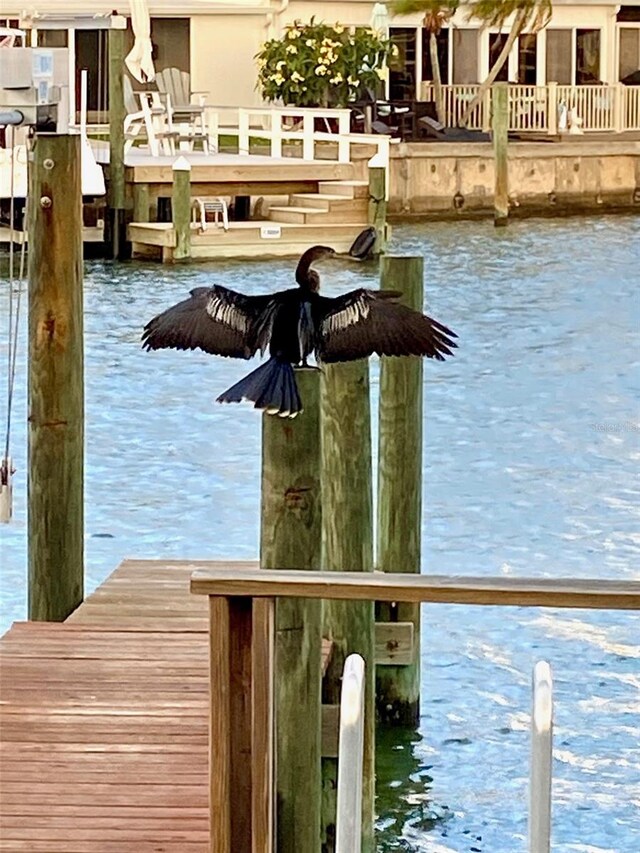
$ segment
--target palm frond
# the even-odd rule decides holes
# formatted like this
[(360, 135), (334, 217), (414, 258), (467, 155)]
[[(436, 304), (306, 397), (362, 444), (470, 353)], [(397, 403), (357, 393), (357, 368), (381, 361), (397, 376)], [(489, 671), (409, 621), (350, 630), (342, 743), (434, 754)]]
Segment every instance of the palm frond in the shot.
[(552, 12), (552, 0), (474, 0), (469, 5), (467, 19), (476, 19), (482, 22), (483, 26), (495, 27), (501, 30), (512, 15), (526, 15), (527, 28), (528, 32), (535, 32), (544, 27), (549, 22)]
[(455, 13), (459, 5), (460, 0), (395, 0), (388, 5), (394, 15), (408, 15), (419, 13), (423, 14), (423, 25), (428, 31), (437, 34)]

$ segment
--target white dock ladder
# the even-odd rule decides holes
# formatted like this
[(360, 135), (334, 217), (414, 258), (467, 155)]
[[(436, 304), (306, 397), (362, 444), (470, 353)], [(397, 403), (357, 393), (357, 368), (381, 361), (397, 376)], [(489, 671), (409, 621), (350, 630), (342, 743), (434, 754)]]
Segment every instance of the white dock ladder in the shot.
[(363, 775), (365, 663), (360, 654), (352, 654), (345, 660), (341, 693), (338, 762), (336, 836), (335, 853), (361, 853), (362, 835), (362, 799)]

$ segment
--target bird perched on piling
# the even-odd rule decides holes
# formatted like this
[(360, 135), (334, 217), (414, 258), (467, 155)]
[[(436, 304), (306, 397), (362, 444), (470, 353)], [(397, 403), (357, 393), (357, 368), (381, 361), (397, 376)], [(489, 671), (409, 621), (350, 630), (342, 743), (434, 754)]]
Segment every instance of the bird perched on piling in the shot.
[(427, 316), (397, 302), (400, 293), (359, 288), (332, 299), (319, 294), (320, 276), (312, 266), (321, 260), (335, 255), (334, 249), (322, 246), (315, 246), (304, 252), (297, 265), (295, 277), (298, 287), (260, 296), (248, 296), (218, 285), (193, 289), (188, 298), (155, 317), (145, 326), (142, 336), (143, 347), (148, 350), (171, 348), (182, 350), (197, 349), (220, 356), (248, 359), (269, 349), (270, 359), (219, 396), (217, 402), (239, 402), (244, 399), (253, 402), (256, 408), (285, 417), (293, 417), (303, 410), (292, 366), (306, 366), (309, 355), (314, 353), (319, 362), (341, 362), (367, 357), (373, 353), (390, 356), (424, 356), (442, 361), (456, 346), (454, 332)]

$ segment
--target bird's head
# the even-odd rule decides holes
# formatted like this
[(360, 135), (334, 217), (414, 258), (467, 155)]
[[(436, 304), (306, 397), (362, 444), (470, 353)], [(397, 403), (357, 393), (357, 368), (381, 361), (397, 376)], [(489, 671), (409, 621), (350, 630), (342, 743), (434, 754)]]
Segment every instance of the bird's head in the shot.
[(312, 247), (304, 252), (298, 263), (295, 276), (298, 284), (302, 287), (307, 287), (315, 291), (319, 286), (319, 277), (316, 271), (311, 269), (312, 266), (325, 259), (335, 257), (336, 253), (334, 249), (330, 247), (317, 245)]

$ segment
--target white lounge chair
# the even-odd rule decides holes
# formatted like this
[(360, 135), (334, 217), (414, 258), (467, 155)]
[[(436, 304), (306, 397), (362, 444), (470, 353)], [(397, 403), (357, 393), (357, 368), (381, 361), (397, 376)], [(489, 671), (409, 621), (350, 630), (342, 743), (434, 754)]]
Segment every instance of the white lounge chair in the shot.
[(125, 74), (124, 81), (124, 98), (127, 111), (124, 123), (125, 139), (125, 153), (131, 148), (136, 140), (141, 139), (141, 131), (145, 132), (150, 153), (154, 156), (175, 154), (175, 143), (178, 137), (178, 132), (173, 125), (170, 98), (157, 91), (134, 91), (130, 80)]

